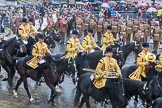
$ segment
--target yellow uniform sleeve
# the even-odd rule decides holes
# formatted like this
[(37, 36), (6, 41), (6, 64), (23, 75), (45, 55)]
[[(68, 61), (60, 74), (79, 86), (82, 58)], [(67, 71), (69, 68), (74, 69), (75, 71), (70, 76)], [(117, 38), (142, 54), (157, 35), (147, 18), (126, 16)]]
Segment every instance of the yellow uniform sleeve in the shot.
[(18, 31), (19, 34), (24, 41), (27, 37), (28, 36), (26, 32), (25, 34), (24, 31), (22, 28), (19, 28)]
[(51, 54), (51, 51), (48, 49), (47, 44), (45, 44), (46, 48), (46, 54)]
[(84, 38), (82, 42), (82, 44), (83, 48), (88, 49), (88, 46), (90, 45), (87, 44), (88, 42), (87, 38)]
[(141, 54), (139, 54), (136, 61), (137, 66), (144, 66), (145, 64), (146, 63), (142, 61), (143, 58)]
[(159, 60), (162, 62), (162, 51), (160, 54)]
[(115, 70), (120, 74), (121, 74), (121, 70), (117, 63), (116, 59), (115, 62)]
[(35, 44), (34, 46), (33, 44), (32, 54), (34, 57), (38, 57), (39, 55), (37, 51), (39, 49), (36, 47), (39, 47)]
[(79, 50), (85, 50), (82, 46), (81, 44), (77, 44), (79, 45)]
[(103, 36), (103, 42), (104, 44), (108, 44), (110, 42), (108, 41), (106, 36)]
[(96, 68), (96, 73), (100, 73), (99, 74), (103, 72), (103, 70), (105, 63), (104, 65), (104, 60), (102, 59), (100, 59)]
[(75, 50), (75, 49), (76, 48), (72, 47), (72, 43), (70, 42), (68, 42), (66, 47), (66, 51), (71, 52)]

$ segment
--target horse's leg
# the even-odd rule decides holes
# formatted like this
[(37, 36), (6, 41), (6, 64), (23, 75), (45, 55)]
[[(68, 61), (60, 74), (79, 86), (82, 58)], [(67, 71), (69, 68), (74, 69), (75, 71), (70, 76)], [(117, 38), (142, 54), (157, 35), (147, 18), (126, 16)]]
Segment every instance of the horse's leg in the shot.
[(86, 106), (88, 108), (90, 108), (89, 97), (88, 95), (84, 94), (83, 93), (84, 100), (85, 98)]
[(0, 64), (0, 78), (4, 78), (3, 77), (1, 70), (1, 62)]
[(134, 104), (134, 108), (137, 108), (138, 100), (138, 95), (135, 95)]
[[(53, 90), (51, 90), (51, 94), (49, 100), (48, 98), (48, 103), (50, 103), (53, 96)], [(52, 101), (52, 103), (53, 103), (53, 102)]]
[(57, 92), (53, 84), (47, 84), (48, 86), (51, 90), (51, 96), (48, 102), (50, 102), (51, 100), (53, 106), (54, 104), (54, 100), (58, 93)]
[(35, 101), (31, 95), (29, 91), (27, 81), (27, 77), (23, 77), (22, 80), (23, 78), (24, 87), (27, 93), (31, 103), (34, 103)]
[(16, 86), (13, 91), (14, 97), (16, 97), (17, 99), (18, 95), (17, 92), (18, 88), (22, 82), (23, 81), (21, 77), (20, 77), (18, 81), (17, 82)]
[(15, 74), (15, 68), (11, 66), (10, 69), (10, 75), (8, 77), (8, 82), (10, 87), (12, 87), (13, 82), (13, 78)]
[(85, 102), (85, 100), (83, 96), (81, 100), (81, 101), (78, 107), (78, 108), (82, 108), (82, 107)]

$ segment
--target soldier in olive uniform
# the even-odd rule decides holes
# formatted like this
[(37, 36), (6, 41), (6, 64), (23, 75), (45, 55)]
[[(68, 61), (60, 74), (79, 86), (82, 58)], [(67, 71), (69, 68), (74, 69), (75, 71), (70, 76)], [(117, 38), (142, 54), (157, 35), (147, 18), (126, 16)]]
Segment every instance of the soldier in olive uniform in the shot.
[(152, 52), (157, 53), (159, 43), (161, 39), (161, 30), (159, 26), (155, 26), (153, 33), (153, 49), (154, 51)]
[(149, 26), (147, 19), (143, 26), (144, 28), (145, 37), (145, 41), (147, 41), (148, 37), (149, 35), (150, 37), (150, 32), (151, 34), (150, 29), (150, 24)]
[(101, 43), (102, 34), (103, 30), (103, 18), (99, 18), (97, 25), (97, 42)]
[(135, 35), (137, 32), (139, 28), (140, 23), (136, 18), (133, 22), (133, 40), (135, 40)]
[(90, 20), (90, 28), (92, 28), (94, 32), (95, 35), (97, 28), (97, 23), (94, 17), (93, 16)]
[(86, 16), (84, 20), (83, 31), (84, 29), (84, 35), (85, 37), (88, 33), (88, 31), (87, 31), (89, 26), (90, 18), (89, 16)]
[(79, 30), (80, 36), (82, 34), (83, 28), (83, 21), (81, 17), (81, 15), (79, 15), (76, 19), (76, 29)]
[(113, 21), (112, 22), (112, 33), (115, 38), (116, 38), (118, 31), (118, 24), (117, 20)]
[(127, 40), (126, 38), (127, 43), (129, 43), (131, 38), (131, 34), (133, 33), (133, 22), (130, 20), (128, 20), (127, 23), (127, 31), (126, 29), (127, 33)]
[(120, 27), (119, 29), (120, 33), (119, 31), (120, 37), (120, 39), (124, 42), (122, 43), (126, 44), (127, 34), (127, 28), (125, 23), (123, 21), (123, 23)]

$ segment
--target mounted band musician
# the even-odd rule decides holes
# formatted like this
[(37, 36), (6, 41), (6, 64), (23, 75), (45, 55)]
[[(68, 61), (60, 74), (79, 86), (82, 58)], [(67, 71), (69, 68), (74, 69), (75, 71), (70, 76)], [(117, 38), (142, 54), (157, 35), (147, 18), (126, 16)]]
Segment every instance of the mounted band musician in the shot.
[(38, 68), (40, 72), (39, 76), (38, 74), (38, 79), (40, 79), (42, 71), (44, 66), (46, 66), (46, 64), (44, 63), (46, 63), (43, 59), (43, 57), (47, 54), (51, 54), (50, 50), (48, 48), (46, 43), (44, 43), (44, 38), (45, 38), (43, 34), (39, 34), (38, 39), (39, 39), (38, 42), (33, 45), (32, 53), (32, 57), (33, 56), (31, 60), (27, 61), (26, 64), (33, 69), (34, 69)]
[(129, 78), (135, 80), (144, 80), (148, 79), (146, 77), (148, 70), (149, 72), (149, 67), (153, 64), (154, 64), (156, 57), (155, 55), (149, 52), (149, 44), (147, 43), (143, 43), (143, 49), (141, 53), (139, 53), (136, 61), (136, 64), (138, 67), (134, 72), (129, 75)]
[(102, 45), (101, 50), (105, 51), (108, 46), (113, 45), (114, 45), (114, 42), (118, 41), (118, 40), (114, 38), (113, 34), (111, 32), (112, 28), (113, 27), (109, 25), (108, 27), (107, 25), (107, 32), (104, 34), (103, 39), (103, 47)]
[(121, 71), (117, 63), (117, 60), (112, 57), (113, 56), (112, 49), (113, 51), (112, 46), (111, 48), (110, 46), (106, 48), (106, 57), (104, 57), (101, 59), (100, 59), (96, 68), (96, 72), (94, 78), (95, 76), (95, 79), (93, 83), (95, 86), (95, 87), (99, 89), (105, 87), (105, 84), (107, 79), (107, 75), (108, 73), (106, 72), (117, 72), (118, 77), (119, 76), (121, 75)]
[(34, 40), (35, 38), (35, 36), (41, 32), (38, 32), (34, 25), (34, 19), (30, 18), (28, 24), (26, 25), (27, 27), (25, 28), (28, 28), (27, 31), (30, 37), (31, 36)]
[(84, 38), (82, 42), (82, 45), (85, 50), (89, 53), (91, 53), (95, 51), (94, 49), (96, 48), (100, 48), (99, 49), (101, 48), (97, 45), (93, 36), (93, 29), (89, 28), (88, 31), (88, 35), (85, 37)]
[(26, 41), (28, 37), (28, 31), (29, 27), (28, 29), (26, 25), (27, 25), (27, 19), (25, 18), (22, 19), (22, 24), (19, 26), (18, 31), (18, 35), (23, 39), (21, 40), (25, 40)]
[(67, 54), (63, 57), (68, 58), (75, 58), (79, 52), (82, 52), (86, 50), (82, 47), (78, 38), (79, 38), (79, 34), (77, 30), (73, 30), (72, 35), (72, 37), (67, 41), (67, 45), (66, 48)]

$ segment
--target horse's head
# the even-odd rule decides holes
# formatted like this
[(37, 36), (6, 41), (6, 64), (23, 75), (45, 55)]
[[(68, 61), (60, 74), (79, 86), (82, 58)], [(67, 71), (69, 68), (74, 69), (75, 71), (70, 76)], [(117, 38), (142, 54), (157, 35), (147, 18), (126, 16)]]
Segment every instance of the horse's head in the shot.
[(153, 100), (155, 100), (157, 98), (162, 96), (162, 88), (160, 84), (159, 77), (158, 79), (159, 75), (155, 76), (153, 76), (153, 78), (150, 82), (148, 86), (148, 90), (146, 92), (146, 99), (147, 105), (151, 105)]
[(67, 63), (67, 69), (66, 70), (67, 74), (71, 75), (75, 75), (76, 70), (77, 72), (76, 68), (76, 64), (74, 59), (72, 58), (68, 58)]
[(127, 104), (127, 100), (125, 94), (123, 82), (123, 79), (119, 78), (108, 78), (106, 82), (106, 88), (107, 88), (109, 92), (109, 96), (113, 106), (118, 106), (119, 107), (120, 105), (120, 108), (125, 108)]
[(139, 42), (135, 42), (137, 41), (130, 43), (133, 49), (132, 49), (134, 53), (135, 51), (135, 54), (137, 54), (143, 50), (141, 48)]
[(55, 61), (53, 57), (52, 58), (51, 54), (47, 54), (42, 58), (49, 64), (54, 64), (54, 60)]
[(123, 52), (120, 46), (116, 46), (118, 47), (114, 48), (115, 50), (113, 52), (113, 57), (117, 60), (119, 67), (121, 67), (125, 64), (124, 55), (123, 57)]
[(52, 33), (52, 35), (55, 41), (60, 42), (61, 40), (61, 35), (59, 31), (58, 30), (54, 30)]
[(48, 35), (46, 36), (44, 41), (46, 42), (44, 43), (47, 43), (49, 48), (55, 48), (56, 45), (53, 37), (54, 36)]
[(27, 49), (25, 44), (21, 38), (19, 37), (17, 38), (16, 39), (16, 47), (17, 47), (19, 52), (22, 53), (27, 53)]

